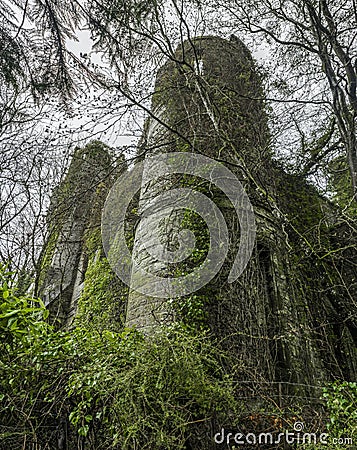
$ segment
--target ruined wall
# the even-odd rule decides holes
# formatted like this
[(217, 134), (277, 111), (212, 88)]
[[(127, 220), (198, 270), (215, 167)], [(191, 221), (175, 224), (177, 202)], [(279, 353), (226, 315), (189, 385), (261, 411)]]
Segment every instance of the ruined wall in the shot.
[[(98, 141), (93, 141), (83, 148), (77, 148), (74, 153), (67, 173), (60, 185), (54, 191), (47, 220), (48, 224), (48, 239), (41, 253), (36, 283), (36, 291), (50, 311), (50, 320), (60, 326), (69, 326), (77, 315), (82, 321), (101, 322), (104, 315), (107, 319), (106, 326), (112, 321), (122, 324), (123, 304), (119, 299), (122, 287), (106, 261), (101, 244), (100, 228), (102, 210), (106, 196), (115, 179), (126, 167), (122, 158), (115, 159), (107, 146)], [(122, 312), (116, 312), (119, 307)], [(118, 303), (114, 300), (118, 296)]]
[[(251, 168), (259, 167), (259, 173), (262, 178), (270, 164), (269, 136), (259, 75), (254, 69), (254, 64), (249, 52), (241, 42), (233, 37), (231, 42), (218, 38), (206, 37), (193, 40), (194, 45), (187, 41), (174, 57), (182, 63), (168, 62), (159, 70), (152, 105), (153, 114), (168, 126), (165, 127), (152, 117), (148, 120), (141, 150), (147, 155), (168, 152), (195, 152), (219, 160), (227, 161), (227, 168), (240, 167), (236, 171), (240, 180), (246, 184), (251, 176)], [(141, 328), (152, 328), (159, 316), (168, 320), (175, 312), (167, 310), (167, 303), (153, 299), (145, 302), (133, 291), (129, 298), (127, 320), (129, 325), (141, 323)], [(141, 209), (157, 195), (164, 190), (178, 185), (185, 186), (178, 178), (166, 178), (150, 183), (146, 190), (141, 190)], [(165, 270), (165, 265), (160, 263), (138, 248), (134, 248), (134, 256), (150, 270), (150, 266), (155, 266), (158, 273)], [(170, 217), (171, 234), (175, 234), (183, 217), (182, 213), (176, 212), (176, 218)], [(143, 244), (150, 239), (151, 230), (149, 226), (145, 237), (145, 229), (139, 239)], [(216, 191), (214, 196), (226, 210), (224, 195)], [(237, 251), (237, 241), (231, 243), (231, 252)], [(152, 313), (150, 318), (150, 311), (143, 310), (147, 304)], [(167, 230), (163, 230), (161, 235), (167, 235)], [(198, 185), (203, 180), (195, 180)], [(189, 184), (194, 185), (194, 179)]]
[[(194, 176), (172, 175), (142, 183), (137, 202), (132, 209), (139, 212), (135, 220), (139, 224), (146, 206), (162, 193), (176, 187), (191, 187), (219, 205), (229, 231), (229, 252), (223, 267), (211, 282), (192, 294), (177, 298), (162, 299), (139, 293), (132, 288), (129, 292), (112, 271), (103, 253), (100, 232), (100, 215), (107, 192), (123, 168), (114, 170), (106, 149), (90, 155), (90, 146), (76, 153), (66, 178), (55, 196), (50, 217), (50, 236), (42, 255), (38, 281), (38, 291), (50, 308), (52, 317), (58, 317), (68, 325), (77, 311), (77, 321), (105, 328), (135, 327), (149, 335), (161, 327), (177, 322), (196, 330), (208, 330), (232, 356), (232, 365), (240, 368), (240, 378), (255, 388), (267, 384), (267, 391), (258, 395), (271, 394), (271, 385), (282, 383), (284, 391), (309, 391), (309, 386), (337, 377), (354, 379), (357, 371), (356, 340), (356, 279), (354, 267), (355, 249), (349, 247), (335, 259), (335, 249), (351, 241), (352, 230), (348, 225), (334, 222), (334, 208), (303, 180), (287, 175), (274, 163), (269, 145), (269, 133), (260, 76), (247, 48), (235, 36), (229, 41), (214, 37), (206, 37), (187, 42), (178, 49), (174, 61), (167, 62), (158, 72), (151, 110), (157, 119), (149, 118), (139, 150), (140, 159), (146, 161), (153, 155), (174, 152), (198, 153), (224, 163), (242, 183), (254, 207), (257, 230), (257, 238), (252, 257), (244, 273), (232, 284), (227, 283), (229, 271), (240, 244), (240, 226), (231, 202), (211, 183)], [(207, 257), (208, 229), (200, 216), (183, 207), (166, 216), (162, 210), (162, 226), (137, 227), (133, 242), (133, 256), (145, 270), (168, 277), (190, 272)], [(177, 236), (182, 229), (190, 229), (195, 235), (198, 248), (185, 260), (169, 265), (149, 253), (146, 247), (157, 242), (156, 237), (172, 251), (177, 250)], [(138, 282), (133, 272), (131, 282)]]
[[(150, 334), (158, 327), (177, 321), (182, 321), (192, 327), (210, 329), (214, 336), (219, 337), (242, 369), (242, 378), (260, 382), (264, 380), (283, 383), (291, 390), (290, 386), (306, 385), (301, 390), (333, 377), (354, 377), (356, 373), (355, 325), (346, 311), (356, 311), (355, 305), (345, 299), (346, 292), (335, 293), (332, 285), (338, 274), (331, 276), (325, 263), (308, 246), (307, 242), (315, 243), (317, 238), (329, 242), (330, 224), (322, 223), (322, 209), (331, 207), (306, 183), (288, 176), (273, 162), (269, 144), (269, 134), (260, 77), (249, 52), (235, 36), (229, 41), (214, 37), (206, 37), (187, 42), (178, 49), (174, 61), (167, 62), (158, 72), (152, 110), (158, 119), (149, 118), (140, 150), (148, 162), (153, 154), (169, 152), (193, 152), (202, 154), (223, 162), (241, 181), (254, 207), (257, 226), (257, 240), (253, 255), (245, 271), (234, 284), (226, 283), (230, 266), (239, 247), (239, 225), (232, 207), (215, 187), (194, 177), (169, 176), (143, 184), (139, 206), (139, 215), (154, 198), (171, 188), (193, 186), (218, 204), (231, 232), (228, 259), (214, 280), (194, 294), (176, 299), (159, 299), (132, 291), (128, 298), (127, 324)], [(153, 234), (158, 234), (162, 242), (175, 247), (175, 239), (182, 228), (189, 228), (202, 240), (201, 256), (207, 253), (207, 231), (197, 215), (178, 211), (162, 221), (162, 227), (146, 226), (137, 233), (133, 254), (145, 270), (166, 276), (188, 272), (203, 259), (197, 256), (177, 265), (166, 264), (148, 252), (144, 245), (153, 241)], [(343, 319), (341, 315), (341, 303), (345, 303)], [(349, 275), (348, 286), (354, 281)]]

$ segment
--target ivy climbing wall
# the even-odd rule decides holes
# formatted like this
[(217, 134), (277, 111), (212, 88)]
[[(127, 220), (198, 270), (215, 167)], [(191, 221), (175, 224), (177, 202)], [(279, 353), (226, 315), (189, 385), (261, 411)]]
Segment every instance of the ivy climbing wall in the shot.
[[(162, 227), (150, 226), (135, 228), (147, 204), (165, 191), (177, 187), (194, 189), (214, 201), (220, 208), (229, 231), (229, 252), (221, 270), (208, 284), (192, 294), (174, 298), (158, 299), (126, 287), (112, 271), (103, 252), (100, 233), (100, 218), (106, 195), (116, 179), (126, 169), (124, 160), (115, 161), (103, 144), (96, 142), (76, 151), (67, 176), (54, 195), (49, 218), (49, 239), (43, 250), (37, 282), (38, 292), (50, 309), (52, 319), (73, 327), (73, 320), (98, 328), (120, 329), (124, 326), (135, 327), (147, 336), (164, 327), (177, 323), (190, 329), (210, 333), (231, 356), (231, 366), (246, 385), (266, 382), (267, 390), (260, 395), (269, 395), (275, 383), (283, 393), (305, 394), (311, 386), (334, 378), (355, 379), (357, 370), (356, 340), (357, 336), (356, 309), (357, 287), (355, 266), (356, 248), (349, 244), (357, 239), (347, 220), (336, 222), (335, 207), (319, 195), (316, 189), (301, 178), (286, 174), (273, 159), (261, 76), (247, 48), (234, 36), (229, 40), (209, 36), (184, 43), (176, 52), (174, 60), (168, 62), (159, 70), (152, 105), (153, 116), (147, 121), (138, 151), (138, 160), (145, 162), (154, 155), (176, 152), (197, 153), (221, 162), (240, 180), (254, 207), (257, 236), (252, 256), (243, 274), (233, 283), (227, 283), (230, 268), (241, 243), (239, 222), (231, 202), (211, 182), (192, 175), (169, 175), (142, 185), (128, 212), (128, 244), (140, 265), (149, 271), (165, 276), (175, 276), (190, 273), (208, 254), (209, 235), (207, 227), (199, 214), (184, 208), (162, 218)], [(173, 250), (177, 249), (176, 235), (183, 229), (190, 229), (196, 237), (196, 249), (186, 260), (168, 265), (148, 254), (146, 247), (156, 232), (160, 241)]]
[[(232, 206), (214, 185), (191, 176), (170, 176), (151, 181), (142, 188), (139, 213), (157, 196), (170, 189), (181, 187), (193, 187), (213, 200), (220, 208), (228, 225), (230, 237), (228, 258), (218, 275), (207, 285), (191, 295), (178, 298), (159, 299), (133, 291), (128, 295), (127, 324), (149, 334), (161, 327), (177, 321), (197, 330), (206, 329), (221, 340), (224, 348), (232, 354), (234, 364), (241, 364), (242, 379), (261, 382), (265, 380), (283, 385), (286, 392), (307, 392), (308, 387), (335, 377), (356, 377), (356, 306), (350, 297), (356, 289), (352, 253), (344, 258), (345, 269), (341, 272), (337, 262), (328, 261), (332, 244), (331, 237), (337, 231), (339, 246), (344, 247), (344, 237), (334, 219), (334, 207), (303, 180), (285, 173), (273, 159), (261, 77), (248, 50), (234, 35), (230, 41), (214, 37), (198, 38), (186, 43), (177, 50), (173, 61), (169, 61), (159, 70), (152, 105), (153, 118), (148, 120), (140, 151), (149, 164), (152, 155), (174, 152), (195, 152), (223, 162), (242, 183), (254, 207), (257, 227), (257, 239), (252, 257), (245, 271), (235, 283), (227, 283), (230, 268), (240, 244), (240, 227)], [(159, 229), (148, 224), (137, 237), (138, 246), (134, 248), (135, 257), (146, 270), (166, 276), (188, 273), (207, 256), (208, 231), (199, 215), (187, 210), (172, 213)], [(194, 231), (198, 248), (184, 263), (165, 265), (157, 258), (149, 256), (144, 244), (151, 242), (153, 233), (158, 233), (163, 241), (175, 248), (175, 237), (184, 227)], [(334, 283), (340, 286), (337, 293)], [(341, 283), (336, 280), (345, 277)]]

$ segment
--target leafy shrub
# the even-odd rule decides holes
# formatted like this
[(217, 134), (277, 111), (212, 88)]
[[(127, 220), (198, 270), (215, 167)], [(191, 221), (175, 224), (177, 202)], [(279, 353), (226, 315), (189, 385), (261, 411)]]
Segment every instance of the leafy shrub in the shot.
[(354, 449), (357, 435), (357, 382), (336, 381), (323, 388), (323, 394), (322, 398), (325, 402), (328, 421), (326, 426), (328, 437), (327, 439), (328, 445), (324, 444), (305, 445), (301, 448), (305, 450), (323, 450), (327, 448), (332, 448), (336, 450), (341, 450), (349, 448)]
[[(2, 271), (0, 331), (2, 338), (0, 345), (0, 448), (32, 448), (36, 444), (36, 449), (75, 448), (80, 444), (81, 448), (96, 449), (179, 449), (198, 432), (195, 424), (209, 424), (212, 417), (223, 421), (228, 410), (233, 412), (234, 404), (233, 387), (223, 371), (221, 361), (222, 356), (205, 333), (195, 334), (177, 326), (163, 330), (149, 340), (135, 330), (127, 329), (120, 332), (88, 330), (84, 328), (62, 331), (56, 331), (44, 321), (46, 312), (42, 305), (34, 306), (35, 300), (14, 296), (14, 290), (9, 290), (9, 275)], [(65, 448), (63, 438), (67, 441)]]
[(42, 319), (47, 319), (48, 313), (41, 301), (26, 297), (16, 297), (16, 288), (12, 288), (13, 282), (12, 277), (14, 274), (7, 271), (5, 266), (0, 265), (0, 338), (3, 345), (7, 346), (19, 345), (28, 339), (30, 335), (34, 336), (42, 333), (43, 329), (48, 326)]
[(326, 402), (329, 415), (329, 423), (326, 425), (331, 436), (338, 438), (343, 437), (356, 437), (357, 433), (357, 382), (336, 382), (323, 389), (323, 397)]

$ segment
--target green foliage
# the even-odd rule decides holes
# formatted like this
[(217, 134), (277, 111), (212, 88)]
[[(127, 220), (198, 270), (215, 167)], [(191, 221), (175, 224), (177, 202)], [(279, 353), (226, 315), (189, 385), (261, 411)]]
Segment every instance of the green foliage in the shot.
[(16, 297), (16, 288), (11, 288), (13, 273), (7, 271), (5, 266), (0, 266), (0, 297), (1, 301), (0, 308), (0, 338), (3, 344), (13, 346), (17, 344), (21, 344), (32, 335), (39, 335), (47, 325), (43, 322), (38, 320), (47, 318), (48, 312), (40, 300), (24, 297)]
[[(181, 277), (189, 273), (195, 268), (199, 267), (204, 261), (207, 255), (209, 248), (209, 232), (204, 219), (192, 210), (186, 209), (184, 213), (183, 218), (180, 225), (182, 229), (189, 230), (195, 234), (195, 247), (191, 255), (182, 262), (175, 265), (175, 276)], [(193, 330), (203, 330), (207, 328), (206, 323), (207, 315), (205, 309), (209, 300), (206, 294), (194, 293), (184, 297), (171, 299), (171, 302), (178, 319), (184, 327)], [(187, 186), (194, 183), (195, 179), (192, 177), (184, 177), (184, 185)], [(202, 186), (196, 190), (203, 190)]]
[(40, 259), (40, 269), (38, 277), (38, 285), (41, 286), (48, 275), (48, 271), (50, 268), (58, 239), (59, 236), (58, 227), (54, 227), (51, 231), (44, 247), (43, 248)]
[[(69, 394), (80, 399), (70, 417), (72, 424), (79, 427), (80, 433), (87, 434), (94, 419), (99, 417), (102, 422), (102, 432), (112, 440), (110, 444), (121, 449), (139, 448), (144, 449), (181, 449), (190, 432), (189, 423), (208, 420), (214, 410), (218, 411), (223, 407), (234, 404), (231, 387), (227, 384), (221, 385), (223, 377), (209, 340), (205, 337), (194, 336), (178, 328), (169, 330), (165, 333), (159, 333), (152, 341), (145, 340), (141, 334), (128, 330), (120, 334), (112, 333), (105, 333), (103, 345), (99, 346), (91, 363), (72, 375), (69, 381)], [(108, 362), (103, 365), (103, 360)]]
[(357, 383), (344, 381), (345, 382), (336, 382), (323, 389), (323, 397), (326, 402), (329, 415), (329, 422), (327, 426), (328, 430), (333, 437), (352, 437), (357, 435)]
[[(1, 292), (7, 307), (3, 309), (1, 327), (2, 339), (0, 343), (0, 440), (7, 449), (11, 445), (26, 449), (36, 442), (38, 449), (57, 448), (56, 434), (61, 422), (67, 426), (68, 448), (77, 448), (79, 441), (85, 442), (86, 448), (101, 449), (184, 449), (185, 442), (196, 432), (195, 423), (206, 424), (213, 415), (222, 420), (235, 408), (232, 385), (222, 369), (222, 356), (206, 333), (194, 334), (177, 326), (161, 331), (149, 340), (134, 330), (113, 331), (78, 328), (68, 331), (57, 331), (44, 322), (43, 308), (28, 307), (31, 299), (16, 298), (8, 287), (7, 277), (12, 275), (3, 273)], [(15, 328), (7, 325), (11, 317), (19, 317)]]
[[(199, 214), (192, 210), (186, 209), (184, 215), (181, 225), (181, 229), (188, 229), (194, 233), (196, 242), (195, 243), (195, 247), (192, 253), (189, 258), (187, 258), (181, 268), (183, 273), (181, 275), (185, 274), (201, 264), (202, 264), (206, 257), (209, 250), (210, 241), (210, 237), (209, 232), (207, 225), (204, 220)], [(196, 191), (200, 191), (199, 187)]]
[(207, 295), (199, 294), (191, 294), (191, 295), (177, 299), (172, 299), (172, 302), (174, 309), (182, 323), (182, 325), (192, 330), (203, 330), (207, 328), (206, 320), (207, 316), (205, 309), (209, 300)]
[[(336, 381), (323, 388), (323, 393), (322, 398), (326, 406), (327, 412), (328, 422), (326, 426), (327, 430), (320, 431), (328, 434), (327, 442), (329, 443), (327, 447), (326, 444), (302, 445), (303, 450), (323, 450), (327, 448), (332, 448), (336, 450), (343, 450), (349, 448), (354, 449), (357, 436), (357, 382)], [(319, 431), (315, 432), (319, 437)]]
[(123, 324), (124, 320), (123, 316), (125, 300), (127, 295), (128, 288), (122, 284), (112, 270), (106, 258), (99, 252), (91, 256), (85, 276), (83, 291), (78, 302), (78, 309), (76, 318), (76, 322), (81, 325), (85, 324), (97, 329), (102, 329), (104, 328), (116, 330)]

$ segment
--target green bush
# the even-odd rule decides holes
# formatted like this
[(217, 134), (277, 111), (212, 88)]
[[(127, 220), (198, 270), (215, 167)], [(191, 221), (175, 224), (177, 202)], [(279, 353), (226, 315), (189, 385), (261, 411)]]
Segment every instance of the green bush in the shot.
[(2, 339), (0, 345), (0, 448), (32, 448), (36, 443), (37, 449), (58, 448), (61, 437), (61, 428), (65, 427), (68, 448), (77, 448), (78, 442), (87, 449), (176, 449), (185, 448), (185, 442), (197, 433), (196, 424), (208, 424), (213, 416), (219, 420), (224, 420), (228, 410), (234, 413), (233, 387), (223, 371), (221, 361), (222, 356), (205, 333), (195, 334), (179, 327), (167, 328), (148, 340), (137, 331), (129, 329), (118, 332), (78, 328), (68, 331), (56, 331), (45, 322), (46, 312), (43, 306), (31, 306), (36, 300), (13, 296), (15, 291), (8, 288), (10, 275), (2, 272), (1, 292), (3, 299), (0, 321)]
[(357, 435), (357, 382), (336, 382), (323, 389), (323, 398), (325, 399), (329, 415), (329, 423), (327, 424), (327, 428), (331, 436), (335, 438), (348, 437), (356, 439)]
[(23, 345), (29, 338), (40, 334), (47, 328), (47, 324), (42, 319), (46, 319), (48, 315), (48, 311), (44, 307), (43, 303), (39, 300), (22, 296), (17, 298), (16, 293), (16, 287), (11, 288), (14, 283), (12, 278), (15, 273), (8, 272), (5, 266), (0, 265), (0, 337), (2, 345), (9, 349), (14, 346), (19, 345)]
[(323, 388), (323, 393), (322, 398), (325, 402), (328, 421), (326, 426), (328, 437), (327, 441), (329, 442), (328, 446), (324, 444), (312, 445), (314, 446), (307, 445), (303, 446), (304, 450), (322, 450), (328, 448), (332, 448), (338, 450), (352, 449), (356, 448), (357, 430), (357, 382), (336, 381)]

